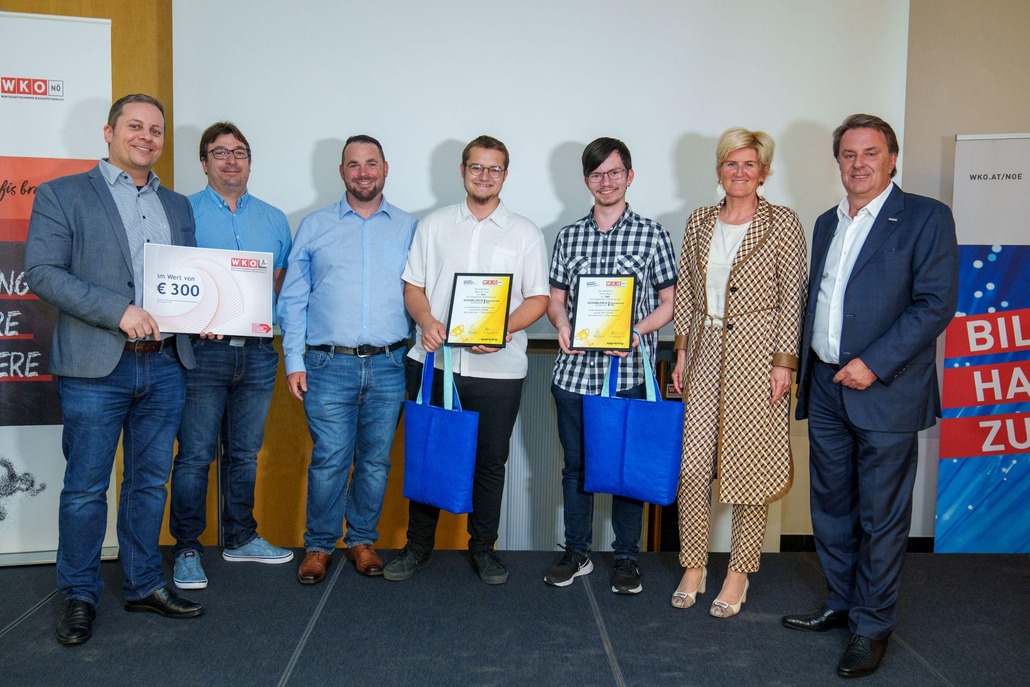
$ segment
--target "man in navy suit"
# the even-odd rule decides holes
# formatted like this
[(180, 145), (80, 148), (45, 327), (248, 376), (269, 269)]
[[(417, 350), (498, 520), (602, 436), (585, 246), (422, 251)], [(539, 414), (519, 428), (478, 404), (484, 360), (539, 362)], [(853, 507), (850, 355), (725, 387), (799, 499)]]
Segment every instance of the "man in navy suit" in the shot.
[(193, 215), (187, 198), (162, 187), (152, 170), (163, 149), (165, 125), (162, 103), (149, 96), (135, 93), (113, 103), (104, 132), (110, 155), (87, 173), (63, 177), (38, 186), (26, 242), (26, 275), (31, 291), (58, 309), (50, 365), (61, 401), (66, 468), (59, 509), (58, 590), (67, 602), (57, 626), (57, 641), (69, 646), (89, 640), (102, 587), (99, 565), (107, 518), (106, 497), (119, 436), (123, 433), (123, 473), (117, 529), (124, 581), (125, 609), (177, 618), (198, 617), (204, 609), (169, 590), (162, 571), (159, 541), (174, 440), (185, 396), (185, 369), (195, 366), (188, 336), (160, 333), (157, 322), (143, 307), (143, 247), (147, 242), (195, 246)]
[(817, 552), (829, 587), (825, 605), (814, 613), (785, 616), (781, 622), (790, 629), (817, 631), (849, 626), (852, 637), (838, 664), (838, 675), (854, 678), (877, 671), (895, 623), (902, 563), (911, 521), (913, 487), (917, 462), (917, 431), (933, 426), (940, 412), (935, 345), (957, 306), (957, 249), (954, 221), (950, 209), (938, 201), (904, 192), (892, 182), (900, 146), (890, 125), (876, 116), (860, 114), (848, 117), (834, 133), (833, 150), (847, 195), (840, 205), (819, 216), (814, 229), (809, 296), (802, 337), (797, 418), (809, 420), (812, 523)]

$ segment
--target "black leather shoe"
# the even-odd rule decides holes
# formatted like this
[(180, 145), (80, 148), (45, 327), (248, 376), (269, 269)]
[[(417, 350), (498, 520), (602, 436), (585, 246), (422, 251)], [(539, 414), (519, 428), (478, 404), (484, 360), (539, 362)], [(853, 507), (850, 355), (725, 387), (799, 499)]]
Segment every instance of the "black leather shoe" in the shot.
[(90, 639), (92, 632), (92, 624), (96, 615), (94, 605), (84, 600), (68, 599), (64, 612), (57, 625), (56, 634), (57, 640), (64, 645), (74, 645), (83, 643)]
[(843, 677), (859, 677), (871, 674), (879, 668), (887, 647), (887, 641), (881, 641), (858, 635), (852, 635), (851, 639), (838, 664), (837, 673)]
[(782, 617), (781, 622), (785, 627), (797, 630), (822, 632), (831, 629), (848, 627), (848, 614), (844, 612), (835, 612), (824, 605), (816, 612), (804, 614), (788, 615)]
[(126, 611), (135, 612), (153, 612), (165, 617), (181, 619), (196, 617), (203, 614), (204, 610), (201, 605), (183, 598), (167, 587), (160, 587), (144, 598), (137, 600), (125, 602), (124, 607)]

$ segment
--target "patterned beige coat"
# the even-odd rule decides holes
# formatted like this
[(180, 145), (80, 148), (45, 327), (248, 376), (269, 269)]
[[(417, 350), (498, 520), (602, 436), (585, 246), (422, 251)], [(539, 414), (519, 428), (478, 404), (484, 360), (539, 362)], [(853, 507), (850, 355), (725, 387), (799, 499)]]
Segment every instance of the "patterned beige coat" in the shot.
[[(691, 414), (700, 412), (718, 419), (716, 473), (719, 484), (719, 500), (726, 503), (767, 504), (784, 496), (792, 484), (793, 466), (789, 440), (789, 402), (782, 401), (770, 407), (770, 374), (773, 364), (797, 369), (799, 339), (807, 291), (806, 244), (798, 216), (787, 207), (771, 205), (762, 198), (732, 265), (728, 288), (721, 342), (721, 387), (717, 409), (692, 409), (690, 401), (692, 375), (700, 356), (700, 333), (706, 321), (706, 274), (710, 245), (721, 205), (697, 209), (688, 219), (681, 256), (675, 302), (674, 333), (687, 337), (684, 395), (689, 423)], [(684, 460), (692, 448), (684, 445)]]

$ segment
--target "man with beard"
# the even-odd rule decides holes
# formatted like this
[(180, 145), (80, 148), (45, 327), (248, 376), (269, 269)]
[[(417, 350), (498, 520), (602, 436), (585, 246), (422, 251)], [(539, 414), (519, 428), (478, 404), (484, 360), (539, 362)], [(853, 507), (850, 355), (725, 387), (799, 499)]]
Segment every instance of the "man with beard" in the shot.
[[(454, 381), (464, 409), (479, 412), (477, 449), (472, 498), (473, 510), (468, 516), (469, 547), (472, 565), (486, 584), (502, 584), (508, 579), (507, 569), (493, 550), (497, 539), (509, 441), (519, 409), (523, 382), (528, 369), (526, 328), (542, 316), (547, 307), (546, 248), (541, 231), (529, 220), (508, 210), (498, 197), (508, 173), (509, 155), (503, 142), (488, 136), (477, 137), (464, 148), (460, 169), (467, 195), (465, 202), (433, 212), (419, 224), (404, 273), (406, 307), (418, 326), (411, 356), (418, 364), (412, 366), (411, 377), (420, 380), (426, 353), (440, 349), (446, 338), (445, 326), (456, 273), (512, 274), (507, 341), (505, 348), (482, 346), (457, 349), (454, 354)], [(440, 510), (432, 505), (410, 501), (406, 547), (385, 569), (385, 578), (395, 581), (407, 579), (430, 562)], [(442, 384), (434, 384), (433, 403), (440, 404)]]
[[(557, 332), (560, 349), (554, 368), (552, 390), (556, 406), (559, 435), (564, 455), (562, 478), (564, 504), (565, 552), (557, 563), (546, 570), (543, 581), (552, 586), (565, 587), (594, 569), (590, 560), (594, 494), (584, 491), (582, 398), (586, 395), (600, 395), (608, 363), (604, 352), (572, 350), (573, 338), (570, 318), (576, 304), (578, 276), (588, 274), (634, 275), (636, 282), (633, 310), (634, 328), (642, 335), (653, 363), (659, 330), (672, 319), (676, 276), (675, 253), (668, 233), (657, 223), (632, 212), (625, 199), (626, 193), (634, 178), (630, 153), (624, 142), (611, 138), (600, 138), (587, 145), (582, 155), (584, 182), (596, 200), (590, 213), (575, 223), (559, 230), (550, 265), (550, 302), (547, 313)], [(615, 536), (611, 591), (622, 595), (642, 592), (639, 568), (636, 564), (644, 504), (636, 500), (614, 495), (612, 502), (612, 524)], [(633, 349), (626, 357), (619, 370), (618, 397), (643, 398), (646, 393), (638, 349)]]
[[(293, 551), (274, 546), (258, 535), (253, 510), (257, 462), (280, 359), (271, 338), (202, 336), (192, 341), (197, 367), (187, 372), (186, 399), (178, 435), (179, 445), (171, 480), (170, 532), (176, 540), (173, 582), (181, 589), (205, 589), (209, 583), (200, 560), (204, 549), (198, 539), (205, 529), (209, 470), (220, 438), (223, 447), (220, 459), (222, 502), (223, 559), (231, 562), (286, 563), (293, 559)], [(232, 122), (216, 122), (203, 131), (198, 152), (209, 186), (190, 197), (196, 223), (197, 245), (205, 248), (270, 252), (273, 256), (274, 293), (281, 286), (292, 239), (285, 213), (248, 193), (247, 186), (251, 169), (251, 149), (245, 136)]]
[(383, 564), (373, 547), (388, 477), (392, 440), (405, 396), (405, 356), (412, 323), (405, 312), (402, 273), (417, 222), (414, 217), (387, 202), (382, 193), (389, 169), (380, 143), (369, 135), (355, 135), (346, 140), (339, 169), (346, 188), (344, 199), (306, 217), (299, 226), (279, 300), (279, 320), (282, 328), (288, 386), (292, 395), (302, 401), (314, 445), (308, 472), (305, 555), (297, 574), (302, 585), (323, 582), (345, 518), (347, 553), (361, 575), (382, 575)]

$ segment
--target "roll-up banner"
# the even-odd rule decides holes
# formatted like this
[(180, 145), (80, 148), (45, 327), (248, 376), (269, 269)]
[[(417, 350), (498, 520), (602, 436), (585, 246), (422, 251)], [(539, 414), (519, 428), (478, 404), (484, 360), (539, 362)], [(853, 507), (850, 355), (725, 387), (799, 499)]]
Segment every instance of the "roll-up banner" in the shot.
[(1030, 518), (1026, 517), (1030, 494), (1030, 226), (1025, 200), (1030, 196), (1030, 134), (956, 137), (954, 209), (960, 247), (958, 310), (946, 333), (935, 536), (935, 552), (1030, 553)]
[[(111, 101), (110, 20), (105, 20), (0, 12), (0, 565), (55, 561), (58, 538), (58, 505), (65, 465), (62, 451), (60, 406), (49, 368), (51, 338), (56, 311), (29, 292), (24, 273), (24, 246), (36, 188), (46, 180), (91, 169), (106, 152), (102, 130)], [(114, 486), (108, 491), (109, 517), (103, 552), (106, 557), (116, 553)]]

